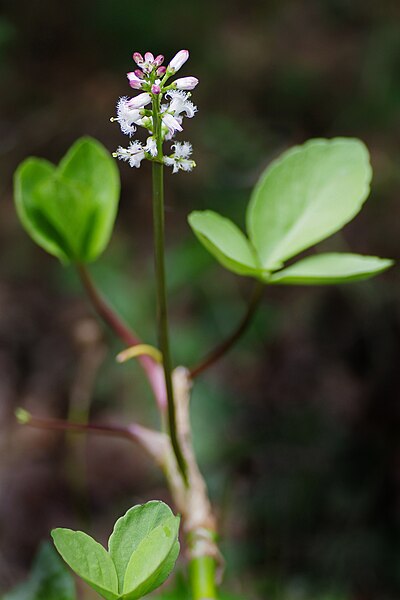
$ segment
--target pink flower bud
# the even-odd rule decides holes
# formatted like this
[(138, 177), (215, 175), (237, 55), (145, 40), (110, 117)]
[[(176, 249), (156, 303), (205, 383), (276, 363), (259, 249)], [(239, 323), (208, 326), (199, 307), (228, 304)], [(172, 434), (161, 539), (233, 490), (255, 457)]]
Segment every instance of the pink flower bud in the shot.
[(144, 57), (145, 61), (149, 63), (153, 63), (154, 61), (154, 55), (150, 52), (146, 52)]
[(127, 102), (127, 106), (131, 109), (136, 109), (141, 108), (150, 103), (151, 99), (151, 95), (148, 93), (142, 93)]
[(174, 57), (171, 61), (168, 66), (168, 69), (173, 72), (175, 72), (179, 70), (188, 59), (189, 57), (189, 51), (187, 50), (180, 50)]
[(157, 84), (153, 84), (151, 88), (151, 92), (154, 94), (159, 94), (161, 90), (160, 86)]
[(199, 82), (199, 80), (195, 77), (183, 77), (185, 78), (180, 78), (175, 81), (174, 83), (174, 87), (179, 90), (191, 90), (195, 88)]
[(157, 67), (161, 65), (164, 61), (164, 56), (160, 54), (154, 59), (154, 63)]
[(167, 70), (165, 66), (162, 66), (157, 69), (157, 74), (158, 76), (162, 76), (166, 73), (166, 69)]
[(140, 69), (136, 69), (134, 72), (136, 76), (137, 77), (144, 80), (145, 76), (142, 70)]
[(143, 57), (139, 52), (135, 52), (133, 55), (133, 60), (140, 66), (144, 61)]
[(141, 89), (143, 85), (144, 81), (136, 75), (136, 72), (130, 72), (126, 74), (129, 81), (129, 85), (134, 89)]

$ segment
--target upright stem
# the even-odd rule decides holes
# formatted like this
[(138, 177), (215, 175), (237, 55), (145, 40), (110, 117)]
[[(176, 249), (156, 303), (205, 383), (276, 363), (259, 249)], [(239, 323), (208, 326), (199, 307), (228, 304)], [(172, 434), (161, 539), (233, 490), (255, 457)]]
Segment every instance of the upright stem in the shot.
[(153, 114), (154, 136), (157, 142), (158, 156), (159, 162), (153, 162), (152, 169), (153, 197), (153, 213), (154, 245), (157, 303), (157, 313), (159, 345), (163, 356), (163, 364), (167, 397), (169, 434), (178, 465), (184, 480), (187, 484), (187, 473), (186, 462), (183, 456), (177, 433), (176, 416), (172, 378), (172, 373), (169, 338), (166, 285), (164, 247), (165, 249), (164, 218), (164, 192), (163, 175), (161, 121), (159, 115), (159, 97), (155, 95), (153, 102)]
[(215, 584), (216, 574), (216, 563), (214, 558), (210, 556), (204, 555), (192, 559), (189, 564), (189, 574), (191, 585), (193, 600), (213, 600), (217, 598), (217, 592)]

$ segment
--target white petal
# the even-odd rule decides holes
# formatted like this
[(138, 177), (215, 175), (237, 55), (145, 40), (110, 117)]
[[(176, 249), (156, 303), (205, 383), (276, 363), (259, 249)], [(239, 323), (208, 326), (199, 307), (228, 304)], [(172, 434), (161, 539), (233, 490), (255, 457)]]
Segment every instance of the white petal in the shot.
[(168, 113), (167, 113), (162, 116), (162, 120), (163, 122), (168, 128), (170, 132), (178, 131), (182, 131), (183, 129), (177, 119), (170, 114)]

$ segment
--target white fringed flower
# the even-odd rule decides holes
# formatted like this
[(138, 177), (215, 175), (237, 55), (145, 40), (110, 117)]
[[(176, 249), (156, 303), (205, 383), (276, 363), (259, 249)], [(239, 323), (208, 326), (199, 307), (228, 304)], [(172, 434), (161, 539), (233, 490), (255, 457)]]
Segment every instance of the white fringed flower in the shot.
[(112, 117), (110, 121), (117, 121), (120, 125), (122, 133), (126, 135), (132, 136), (137, 129), (135, 125), (139, 125), (142, 119), (142, 114), (141, 110), (137, 109), (132, 109), (129, 105), (129, 99), (126, 97), (122, 97), (118, 100), (117, 107), (117, 117)]
[(189, 118), (193, 117), (197, 111), (197, 107), (189, 100), (190, 94), (191, 93), (179, 90), (171, 90), (166, 93), (166, 97), (169, 97), (171, 100), (170, 104), (167, 110), (171, 113), (176, 117), (184, 113)]
[(129, 163), (129, 166), (139, 168), (142, 160), (145, 158), (145, 150), (142, 145), (139, 141), (134, 141), (129, 144), (128, 148), (118, 147), (117, 151), (113, 153), (113, 156), (118, 159)]
[(177, 173), (180, 169), (189, 173), (196, 165), (195, 161), (189, 159), (192, 153), (192, 145), (188, 142), (176, 142), (172, 145), (172, 149), (174, 149), (174, 154), (164, 157), (164, 164), (173, 168), (173, 173)]
[(156, 157), (158, 153), (156, 139), (152, 136), (151, 136), (147, 138), (145, 149), (146, 152), (150, 154), (152, 157)]

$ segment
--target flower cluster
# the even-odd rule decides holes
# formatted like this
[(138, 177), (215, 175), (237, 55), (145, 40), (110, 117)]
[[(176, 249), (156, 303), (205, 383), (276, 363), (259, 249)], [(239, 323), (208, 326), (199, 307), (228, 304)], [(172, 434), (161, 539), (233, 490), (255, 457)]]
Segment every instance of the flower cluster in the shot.
[(133, 58), (138, 68), (126, 74), (131, 88), (141, 92), (133, 98), (121, 97), (117, 102), (117, 116), (110, 119), (119, 123), (122, 133), (131, 137), (136, 133), (138, 127), (144, 128), (149, 133), (145, 145), (137, 140), (130, 142), (127, 148), (119, 147), (112, 155), (121, 160), (128, 162), (131, 167), (139, 167), (143, 159), (161, 162), (172, 167), (174, 174), (180, 170), (191, 171), (196, 163), (191, 159), (192, 147), (189, 142), (176, 142), (171, 145), (172, 154), (163, 156), (163, 142), (172, 140), (177, 132), (183, 131), (183, 117), (193, 118), (198, 109), (190, 100), (191, 92), (198, 83), (198, 79), (192, 76), (179, 78), (169, 83), (170, 78), (178, 71), (189, 58), (189, 52), (185, 50), (180, 50), (167, 66), (163, 66), (164, 59), (162, 55), (155, 56), (150, 52), (146, 52), (144, 56), (137, 52), (133, 53)]

